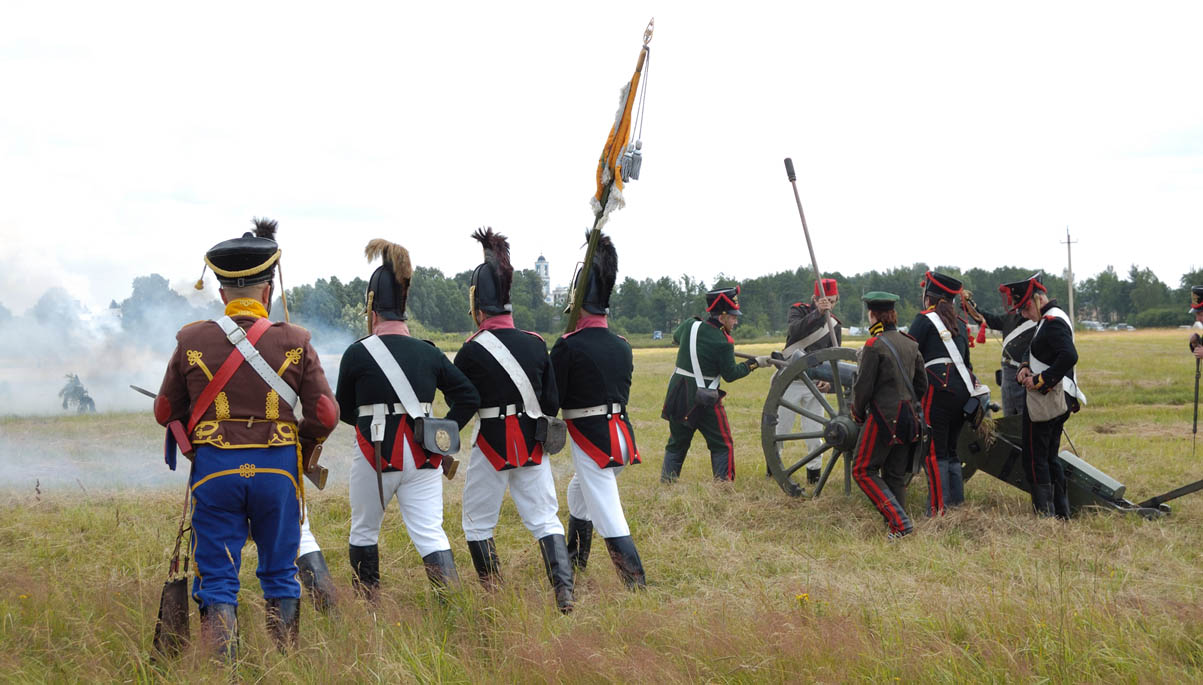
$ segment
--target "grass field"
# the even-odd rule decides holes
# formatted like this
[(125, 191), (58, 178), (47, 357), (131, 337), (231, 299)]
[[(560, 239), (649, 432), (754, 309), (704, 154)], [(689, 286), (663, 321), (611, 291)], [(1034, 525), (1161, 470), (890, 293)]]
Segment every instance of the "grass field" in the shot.
[[(681, 482), (668, 488), (657, 482), (666, 426), (657, 416), (674, 351), (638, 349), (632, 407), (644, 462), (621, 476), (625, 509), (648, 572), (649, 590), (633, 595), (622, 588), (598, 539), (588, 571), (578, 576), (577, 611), (567, 618), (556, 614), (536, 546), (507, 499), (497, 537), (506, 587), (488, 596), (475, 580), (459, 523), (462, 475), (446, 490), (446, 525), (466, 588), (444, 607), (436, 603), (395, 508), (386, 517), (381, 542), (383, 601), (376, 608), (351, 598), (345, 544), (350, 514), (344, 477), (310, 499), (313, 528), (344, 594), (339, 609), (325, 616), (304, 609), (299, 653), (277, 655), (264, 629), (252, 545), (245, 552), (242, 577), (242, 659), (234, 668), (237, 679), (253, 682), (1045, 682), (1199, 682), (1203, 673), (1203, 493), (1174, 502), (1174, 515), (1154, 522), (1115, 514), (1087, 514), (1067, 524), (1033, 518), (1025, 495), (980, 474), (966, 484), (968, 505), (937, 520), (919, 519), (916, 536), (887, 544), (881, 519), (859, 490), (845, 498), (836, 487), (815, 501), (791, 499), (763, 475), (758, 420), (769, 377), (764, 371), (728, 386), (728, 409), (736, 437), (737, 482), (714, 484), (700, 437), (689, 456)], [(177, 660), (154, 662), (149, 643), (182, 492), (160, 486), (85, 493), (87, 478), (76, 489), (40, 495), (21, 480), (0, 493), (0, 681), (229, 681), (229, 671), (192, 652)], [(1129, 498), (1142, 499), (1203, 476), (1203, 458), (1191, 458), (1193, 369), (1182, 331), (1080, 334), (1080, 381), (1091, 402), (1067, 427), (1081, 455), (1128, 486)], [(139, 455), (146, 470), (160, 469), (158, 430), (148, 413), (52, 419), (0, 418), (0, 465), (22, 462), (26, 473), (37, 472), (12, 446), (41, 444), (88, 474), (90, 454), (101, 460)], [(992, 369), (1000, 353), (997, 339), (973, 350), (979, 369)], [(569, 469), (562, 455), (553, 459), (563, 518)], [(347, 450), (330, 448), (328, 461), (346, 464)], [(927, 493), (918, 483), (910, 495), (916, 504)], [(347, 445), (345, 429), (338, 430), (333, 445)]]

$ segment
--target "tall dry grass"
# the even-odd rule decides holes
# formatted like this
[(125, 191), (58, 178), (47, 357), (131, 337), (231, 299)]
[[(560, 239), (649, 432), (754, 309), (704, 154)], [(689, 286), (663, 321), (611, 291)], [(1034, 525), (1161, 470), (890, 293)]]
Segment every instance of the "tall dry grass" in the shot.
[[(672, 351), (639, 350), (633, 405), (644, 464), (622, 473), (623, 502), (651, 582), (643, 594), (624, 591), (597, 539), (589, 569), (578, 577), (578, 610), (568, 618), (556, 614), (536, 546), (507, 500), (498, 533), (505, 589), (488, 595), (476, 584), (459, 526), (461, 479), (447, 489), (446, 522), (466, 588), (445, 605), (436, 602), (395, 509), (386, 516), (381, 544), (384, 593), (375, 608), (350, 596), (345, 542), (350, 514), (343, 480), (311, 499), (312, 524), (343, 594), (338, 610), (324, 616), (303, 608), (302, 649), (286, 658), (273, 651), (264, 629), (252, 544), (245, 552), (241, 601), (243, 655), (232, 675), (250, 682), (1032, 682), (1198, 682), (1203, 671), (1203, 526), (1203, 494), (1176, 502), (1173, 516), (1155, 521), (1111, 514), (1088, 514), (1067, 525), (1033, 518), (1023, 495), (981, 474), (967, 483), (968, 505), (938, 520), (919, 520), (916, 536), (887, 544), (881, 519), (860, 493), (844, 498), (837, 488), (815, 501), (789, 499), (764, 476), (758, 445), (759, 416), (768, 378), (759, 374), (729, 386), (728, 406), (737, 441), (738, 480), (733, 484), (711, 483), (707, 456), (700, 439), (689, 456), (681, 482), (666, 488), (657, 481), (666, 429), (658, 414)], [(176, 660), (153, 660), (149, 645), (165, 563), (175, 531), (179, 492), (161, 490), (37, 495), (26, 487), (5, 491), (0, 504), (0, 680), (19, 682), (229, 681), (230, 671), (193, 651)], [(1081, 381), (1092, 402), (1067, 427), (1082, 455), (1129, 486), (1133, 498), (1142, 498), (1203, 476), (1203, 458), (1192, 459), (1190, 430), (1193, 370), (1180, 331), (1082, 335)], [(158, 435), (149, 415), (109, 415), (100, 419), (0, 420), (4, 433), (43, 432), (56, 449), (84, 464), (92, 442), (118, 438), (153, 446)], [(990, 368), (999, 348), (996, 342), (974, 350), (979, 368)], [(561, 455), (553, 463), (561, 498), (571, 470)], [(161, 468), (152, 449), (146, 468)], [(917, 503), (925, 488), (917, 483), (911, 495)]]

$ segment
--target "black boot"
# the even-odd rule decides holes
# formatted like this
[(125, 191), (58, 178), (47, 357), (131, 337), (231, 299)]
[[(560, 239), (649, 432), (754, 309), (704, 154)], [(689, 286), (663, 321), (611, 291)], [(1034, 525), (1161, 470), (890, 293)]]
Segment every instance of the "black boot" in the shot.
[(1034, 484), (1032, 491), (1032, 499), (1035, 513), (1040, 516), (1054, 516), (1053, 501), (1053, 488), (1051, 484)]
[(200, 608), (200, 618), (202, 637), (205, 641), (210, 642), (216, 647), (215, 655), (227, 661), (237, 660), (238, 642), (237, 605), (231, 604), (219, 603)]
[(361, 597), (373, 602), (379, 587), (379, 558), (377, 545), (359, 546), (349, 545), (349, 558), (353, 573), (353, 587)]
[(1069, 520), (1071, 513), (1067, 487), (1066, 483), (1060, 482), (1053, 485), (1053, 506), (1054, 512), (1057, 518), (1065, 520)]
[(296, 649), (298, 645), (299, 631), (299, 612), (300, 602), (299, 598), (274, 598), (266, 600), (266, 622), (268, 630), (278, 650), (282, 652)]
[(315, 550), (298, 558), (296, 562), (300, 581), (310, 596), (317, 611), (322, 612), (333, 607), (335, 603), (335, 593), (333, 581), (330, 575), (324, 556), (320, 550)]
[(573, 590), (574, 580), (572, 564), (569, 560), (564, 536), (559, 534), (552, 534), (538, 539), (549, 581), (554, 589), (557, 608), (563, 613), (570, 613), (573, 608)]
[(489, 590), (495, 590), (501, 583), (499, 559), (493, 537), (478, 541), (467, 541), (474, 567), (483, 586)]
[(678, 479), (685, 459), (685, 455), (666, 451), (664, 457), (662, 465), (661, 482), (666, 483), (673, 483)]
[(570, 515), (568, 521), (568, 529), (566, 537), (568, 556), (575, 569), (582, 570), (586, 568), (590, 553), (594, 527), (592, 522), (574, 517)]
[(629, 589), (641, 589), (646, 587), (645, 573), (639, 555), (630, 535), (604, 539), (614, 565), (620, 578)]
[(810, 469), (806, 469), (807, 479), (807, 485), (817, 485), (820, 479), (821, 473), (821, 469), (818, 468), (814, 469)]
[(437, 592), (441, 595), (447, 589), (459, 589), (460, 581), (451, 550), (447, 549), (433, 552), (423, 557), (423, 562), (428, 578)]

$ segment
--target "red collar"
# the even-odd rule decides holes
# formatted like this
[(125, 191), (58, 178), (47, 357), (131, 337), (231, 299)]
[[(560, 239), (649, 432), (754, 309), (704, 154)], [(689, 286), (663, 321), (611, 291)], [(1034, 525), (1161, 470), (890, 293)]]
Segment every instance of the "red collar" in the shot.
[(470, 340), (482, 331), (489, 330), (514, 329), (513, 314), (501, 314), (492, 316), (483, 321), (476, 332), (467, 339)]
[(406, 321), (378, 320), (373, 330), (373, 334), (378, 336), (387, 335), (399, 335), (410, 336), (411, 334)]
[(575, 328), (572, 332), (564, 334), (562, 337), (567, 337), (587, 328), (608, 328), (608, 321), (605, 315), (594, 314), (586, 312), (582, 312)]

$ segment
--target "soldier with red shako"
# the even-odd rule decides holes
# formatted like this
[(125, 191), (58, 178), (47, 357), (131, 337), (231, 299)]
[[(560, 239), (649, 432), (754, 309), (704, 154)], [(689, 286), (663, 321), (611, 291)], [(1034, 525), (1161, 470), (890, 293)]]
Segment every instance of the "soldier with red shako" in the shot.
[[(352, 515), (349, 542), (349, 555), (357, 591), (374, 599), (380, 580), (378, 540), (386, 505), (395, 495), (408, 535), (421, 557), (429, 580), (438, 591), (460, 584), (443, 522), (442, 477), (446, 459), (458, 442), (452, 438), (469, 421), (479, 405), (479, 395), (472, 384), (434, 344), (410, 336), (406, 311), (413, 269), (408, 250), (397, 244), (376, 238), (364, 250), (370, 262), (382, 257), (382, 265), (371, 274), (365, 295), (370, 335), (352, 344), (342, 356), (337, 388), (342, 421), (354, 427), (357, 456), (352, 461), (349, 486)], [(440, 429), (430, 414), (436, 391), (442, 391), (449, 410)], [(423, 439), (427, 433), (442, 429), (445, 444)]]
[[(237, 655), (237, 600), (241, 551), (249, 538), (255, 542), (258, 553), (257, 575), (264, 595), (268, 629), (280, 650), (297, 644), (300, 614), (297, 557), (301, 535), (303, 487), (301, 463), (336, 427), (339, 411), (307, 331), (299, 326), (267, 320), (280, 251), (275, 239), (276, 221), (256, 219), (256, 233), (221, 242), (205, 253), (205, 263), (218, 277), (225, 309), (222, 318), (190, 324), (177, 332), (177, 344), (155, 401), (155, 415), (193, 461), (191, 470), (193, 555), (197, 570), (191, 594), (200, 607), (202, 634), (215, 643), (219, 654), (232, 659)], [(174, 469), (174, 445), (168, 456)]]
[(484, 247), (484, 262), (473, 271), (469, 292), (470, 312), (479, 328), (457, 353), (454, 363), (478, 389), (481, 401), (463, 495), (462, 524), (475, 568), (483, 584), (493, 588), (500, 580), (499, 561), (493, 536), (507, 485), (523, 523), (538, 541), (558, 608), (567, 614), (573, 607), (573, 569), (568, 557), (563, 527), (558, 518), (558, 502), (552, 472), (540, 438), (560, 407), (555, 377), (544, 340), (536, 334), (514, 328), (510, 292), (513, 272), (507, 239), (489, 228), (477, 230), (472, 236)]
[(631, 344), (608, 329), (607, 312), (617, 273), (617, 253), (609, 237), (601, 235), (586, 284), (576, 283), (576, 287), (585, 287), (584, 305), (575, 330), (562, 336), (553, 347), (551, 356), (575, 471), (566, 491), (569, 509), (567, 541), (568, 554), (575, 568), (586, 569), (595, 525), (604, 540), (619, 576), (630, 589), (646, 586), (644, 569), (624, 514), (616, 478), (626, 465), (641, 463), (627, 407), (633, 371)]

